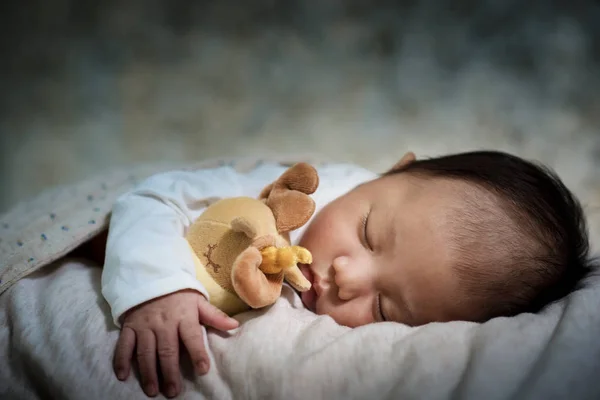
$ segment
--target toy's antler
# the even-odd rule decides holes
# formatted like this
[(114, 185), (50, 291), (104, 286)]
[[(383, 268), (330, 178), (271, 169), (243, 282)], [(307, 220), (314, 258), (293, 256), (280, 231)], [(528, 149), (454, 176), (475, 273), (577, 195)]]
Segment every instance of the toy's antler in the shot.
[(271, 209), (275, 217), (278, 232), (285, 233), (298, 228), (305, 224), (310, 218), (315, 210), (315, 206), (314, 202), (308, 195), (314, 193), (318, 187), (319, 181), (317, 171), (310, 164), (304, 163), (299, 163), (291, 167), (278, 179), (273, 183), (264, 188), (259, 197), (264, 200)]
[(312, 263), (312, 254), (305, 248), (298, 246), (288, 246), (281, 248), (270, 246), (261, 250), (262, 262), (259, 268), (267, 274), (275, 274), (283, 271), (285, 280), (297, 290), (303, 292), (310, 289), (311, 284), (304, 276), (297, 265), (298, 263), (307, 264)]

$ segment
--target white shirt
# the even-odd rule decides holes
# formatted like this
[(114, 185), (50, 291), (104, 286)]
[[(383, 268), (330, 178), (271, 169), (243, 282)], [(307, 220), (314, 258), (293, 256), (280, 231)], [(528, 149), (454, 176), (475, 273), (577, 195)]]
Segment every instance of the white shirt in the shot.
[[(149, 300), (184, 289), (196, 290), (208, 298), (208, 293), (196, 278), (194, 263), (185, 238), (186, 229), (206, 209), (202, 200), (211, 197), (258, 196), (262, 188), (279, 177), (288, 168), (271, 162), (262, 165), (243, 175), (230, 166), (194, 171), (172, 171), (152, 176), (131, 191), (118, 198), (113, 208), (106, 250), (106, 257), (102, 277), (102, 293), (109, 304), (115, 324), (120, 327), (120, 317), (128, 310)], [(317, 191), (311, 196), (317, 204), (315, 214), (327, 204), (361, 183), (375, 178), (377, 174), (354, 165), (344, 164), (330, 164), (318, 168), (320, 181)], [(291, 241), (296, 244), (310, 221), (302, 227), (291, 233)]]

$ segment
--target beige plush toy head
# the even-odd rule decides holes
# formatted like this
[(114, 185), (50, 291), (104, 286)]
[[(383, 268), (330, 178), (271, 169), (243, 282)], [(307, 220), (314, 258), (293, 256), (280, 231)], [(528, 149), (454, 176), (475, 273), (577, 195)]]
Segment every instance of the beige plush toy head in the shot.
[(208, 290), (211, 303), (230, 315), (248, 308), (259, 308), (272, 304), (279, 297), (284, 279), (299, 291), (307, 291), (311, 285), (297, 267), (297, 263), (311, 263), (311, 254), (300, 246), (290, 246), (289, 233), (305, 224), (315, 212), (315, 202), (309, 197), (317, 188), (319, 180), (316, 170), (310, 164), (300, 163), (291, 167), (274, 182), (263, 189), (258, 199), (247, 197), (239, 197), (222, 199), (209, 206), (205, 211), (190, 227), (186, 236), (192, 250), (196, 264), (196, 275)]

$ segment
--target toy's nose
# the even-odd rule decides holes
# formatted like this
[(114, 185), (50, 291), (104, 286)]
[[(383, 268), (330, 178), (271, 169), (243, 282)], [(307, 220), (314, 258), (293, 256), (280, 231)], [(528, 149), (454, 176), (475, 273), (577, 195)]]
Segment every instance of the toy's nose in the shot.
[(279, 249), (273, 246), (267, 246), (260, 251), (262, 257), (262, 261), (259, 267), (260, 270), (267, 274), (276, 274), (282, 271), (284, 267), (285, 255), (283, 251), (285, 249)]

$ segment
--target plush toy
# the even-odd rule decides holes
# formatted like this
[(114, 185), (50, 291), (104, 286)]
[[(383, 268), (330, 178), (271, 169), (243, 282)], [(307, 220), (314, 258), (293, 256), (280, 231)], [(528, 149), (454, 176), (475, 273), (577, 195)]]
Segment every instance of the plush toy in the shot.
[(190, 227), (186, 236), (194, 258), (197, 277), (209, 293), (210, 302), (225, 313), (231, 315), (253, 308), (259, 308), (273, 304), (280, 295), (284, 279), (298, 291), (308, 291), (311, 285), (298, 268), (297, 263), (310, 264), (313, 258), (307, 249), (290, 245), (289, 232), (303, 226), (315, 212), (315, 202), (308, 196), (317, 190), (319, 179), (316, 171), (310, 164), (298, 163), (288, 169), (276, 181), (264, 188), (257, 199), (249, 197), (237, 197), (221, 199), (210, 205)]

